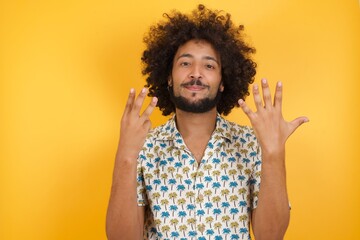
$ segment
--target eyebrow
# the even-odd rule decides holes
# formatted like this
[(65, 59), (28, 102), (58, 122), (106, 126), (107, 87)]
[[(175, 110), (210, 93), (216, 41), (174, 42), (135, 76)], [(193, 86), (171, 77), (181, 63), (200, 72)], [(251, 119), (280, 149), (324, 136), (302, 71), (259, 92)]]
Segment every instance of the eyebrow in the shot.
[[(202, 58), (202, 59), (215, 61), (219, 66), (220, 64), (217, 59), (211, 56), (205, 56), (203, 57)], [(175, 60), (179, 60), (181, 58), (185, 57), (194, 58), (194, 56), (188, 53), (185, 53), (181, 55)]]

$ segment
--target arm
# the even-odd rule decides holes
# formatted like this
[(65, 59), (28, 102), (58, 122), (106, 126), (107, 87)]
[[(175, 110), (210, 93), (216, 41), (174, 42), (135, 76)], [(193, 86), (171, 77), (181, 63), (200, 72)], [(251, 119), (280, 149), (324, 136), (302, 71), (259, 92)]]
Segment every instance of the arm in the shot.
[(252, 225), (256, 239), (277, 240), (283, 239), (289, 223), (290, 217), (290, 212), (286, 184), (285, 160), (283, 151), (279, 151), (279, 153), (269, 154), (263, 153), (262, 158), (261, 182), (260, 191), (258, 197), (258, 207), (252, 211)]
[(281, 106), (282, 102), (282, 86), (280, 82), (277, 85), (274, 100), (274, 104), (272, 104), (271, 95), (267, 81), (263, 78), (262, 82), (263, 96), (263, 102), (259, 92), (258, 86), (254, 84), (253, 93), (257, 112), (252, 112), (243, 100), (239, 100), (239, 104), (250, 120), (262, 150), (262, 159), (261, 184), (257, 208), (252, 213), (252, 225), (256, 240), (278, 240), (283, 239), (289, 223), (290, 213), (286, 184), (285, 155), (285, 143), (289, 136), (303, 123), (309, 120), (305, 117), (300, 117), (288, 123), (283, 119)]
[(143, 89), (135, 100), (135, 91), (131, 89), (128, 100), (122, 117), (121, 124), (120, 138), (117, 151), (113, 175), (113, 180), (110, 198), (107, 212), (106, 223), (106, 232), (109, 240), (122, 239), (142, 239), (143, 235), (144, 217), (144, 207), (137, 206), (137, 183), (136, 179), (137, 175), (137, 157), (145, 141), (148, 132), (151, 126), (149, 117), (156, 105), (157, 99), (154, 97), (150, 104), (140, 116), (140, 111), (146, 95), (146, 89)]

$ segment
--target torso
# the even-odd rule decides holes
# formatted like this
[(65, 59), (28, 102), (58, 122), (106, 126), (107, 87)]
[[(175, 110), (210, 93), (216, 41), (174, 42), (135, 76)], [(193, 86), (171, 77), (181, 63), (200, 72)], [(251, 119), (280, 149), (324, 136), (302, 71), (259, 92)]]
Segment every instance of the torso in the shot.
[(191, 139), (191, 137), (187, 139), (184, 139), (184, 141), (186, 145), (192, 154), (196, 161), (200, 164), (201, 161), (204, 155), (204, 153), (206, 149), (206, 147), (210, 138), (201, 138), (206, 140), (207, 141), (201, 140), (198, 139), (200, 138), (192, 137)]
[[(144, 227), (145, 239), (206, 239), (210, 238), (229, 239), (250, 239), (250, 217), (251, 211), (256, 205), (260, 182), (261, 156), (252, 130), (229, 122), (218, 116), (217, 127), (207, 143), (198, 142), (199, 135), (195, 136), (193, 132), (183, 138), (176, 128), (174, 119), (150, 132), (139, 156), (137, 197), (139, 206), (147, 206), (149, 213), (146, 218)], [(195, 158), (196, 153), (201, 154)]]

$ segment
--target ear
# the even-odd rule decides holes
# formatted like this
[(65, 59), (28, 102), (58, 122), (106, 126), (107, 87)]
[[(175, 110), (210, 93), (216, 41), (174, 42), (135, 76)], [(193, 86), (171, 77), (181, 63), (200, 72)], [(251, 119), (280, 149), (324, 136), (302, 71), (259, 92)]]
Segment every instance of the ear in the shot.
[(219, 91), (222, 92), (224, 91), (224, 86), (222, 80), (219, 87)]
[(173, 83), (172, 78), (173, 77), (169, 76), (168, 81), (168, 86), (171, 87), (172, 87)]

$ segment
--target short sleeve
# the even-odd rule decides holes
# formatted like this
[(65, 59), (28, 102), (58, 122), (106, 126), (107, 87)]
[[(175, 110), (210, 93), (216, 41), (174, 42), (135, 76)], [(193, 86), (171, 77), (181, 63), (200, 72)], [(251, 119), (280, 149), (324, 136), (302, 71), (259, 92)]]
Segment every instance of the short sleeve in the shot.
[(137, 164), (137, 177), (136, 175), (137, 181), (137, 202), (138, 206), (143, 206), (147, 205), (146, 191), (144, 179), (143, 173), (142, 160), (139, 158), (138, 157)]
[(257, 207), (258, 201), (258, 197), (260, 189), (261, 177), (261, 173), (262, 157), (260, 145), (259, 145), (257, 141), (257, 146), (256, 157), (254, 158), (252, 175), (251, 176), (250, 182), (251, 202), (251, 209), (255, 209)]

